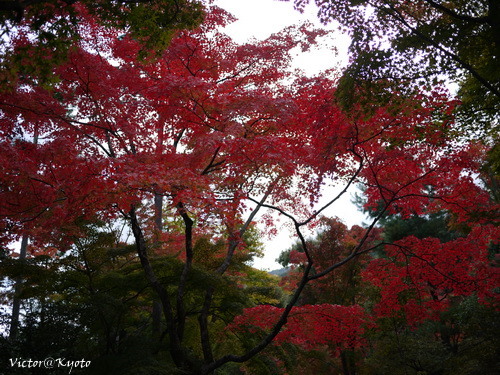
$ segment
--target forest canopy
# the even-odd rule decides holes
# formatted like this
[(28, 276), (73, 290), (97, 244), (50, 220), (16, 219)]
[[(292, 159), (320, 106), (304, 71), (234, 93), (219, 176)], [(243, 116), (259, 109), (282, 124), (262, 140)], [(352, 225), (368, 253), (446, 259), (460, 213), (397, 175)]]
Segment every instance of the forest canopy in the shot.
[[(296, 49), (307, 50), (329, 33), (308, 24), (291, 26), (263, 40), (237, 44), (222, 29), (235, 18), (220, 7), (189, 1), (15, 1), (2, 3), (3, 63), (0, 99), (0, 255), (2, 311), (0, 318), (6, 334), (0, 338), (0, 362), (16, 374), (29, 374), (20, 359), (64, 358), (90, 361), (81, 373), (101, 374), (493, 374), (498, 366), (498, 208), (498, 78), (493, 67), (499, 46), (492, 18), (497, 10), (495, 2), (369, 1), (318, 2), (322, 21), (337, 20), (352, 37), (351, 62), (343, 72), (325, 72), (311, 78), (289, 67)], [(287, 273), (280, 278), (251, 267), (251, 260), (267, 251), (263, 238), (280, 230), (279, 220), (294, 229), (294, 244), (279, 257)], [(323, 215), (354, 185), (361, 189), (358, 205), (370, 215), (370, 222), (349, 228), (338, 218)], [(458, 97), (451, 94), (445, 83), (453, 81), (459, 85)], [(469, 36), (473, 54), (458, 37)], [(329, 188), (332, 181), (342, 188), (334, 195)]]

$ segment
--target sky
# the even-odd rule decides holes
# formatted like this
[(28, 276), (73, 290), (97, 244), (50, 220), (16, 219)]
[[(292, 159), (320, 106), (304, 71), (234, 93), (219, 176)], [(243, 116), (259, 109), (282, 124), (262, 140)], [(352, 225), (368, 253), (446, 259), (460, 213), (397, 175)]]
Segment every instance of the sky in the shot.
[[(236, 17), (238, 21), (228, 26), (225, 30), (236, 42), (242, 43), (252, 38), (260, 40), (264, 39), (288, 26), (309, 21), (317, 27), (335, 30), (335, 25), (323, 26), (316, 18), (316, 7), (311, 3), (303, 14), (293, 9), (293, 1), (263, 0), (215, 0), (214, 4), (224, 9)], [(295, 60), (295, 67), (300, 67), (309, 75), (317, 74), (324, 70), (345, 64), (349, 38), (336, 32), (332, 37), (323, 39), (324, 48), (314, 49), (307, 53), (299, 53)], [(332, 51), (331, 47), (337, 48), (337, 52)]]
[(290, 25), (299, 23), (308, 20), (316, 21), (314, 14), (314, 8), (310, 6), (308, 14), (301, 14), (293, 9), (293, 2), (288, 1), (268, 0), (215, 0), (214, 4), (224, 9), (234, 15), (239, 20), (229, 28), (231, 35), (236, 41), (241, 42), (246, 40), (250, 37), (254, 37), (258, 39), (264, 39), (272, 33), (276, 32)]
[[(293, 9), (293, 2), (288, 2), (273, 0), (216, 0), (214, 3), (232, 14), (239, 20), (225, 28), (225, 32), (233, 38), (236, 42), (241, 43), (253, 38), (260, 40), (266, 38), (272, 34), (288, 26), (309, 21), (319, 27), (325, 27), (319, 23), (316, 17), (316, 8), (312, 5), (308, 6), (303, 15)], [(298, 53), (294, 61), (294, 66), (303, 70), (308, 75), (316, 75), (327, 69), (343, 66), (346, 62), (349, 38), (333, 30), (328, 37), (322, 41), (323, 47), (314, 49), (307, 53)], [(253, 265), (258, 268), (266, 270), (272, 270), (282, 268), (275, 260), (283, 250), (288, 249), (296, 239), (291, 230), (284, 226), (280, 226), (277, 237), (271, 238), (264, 237), (264, 244), (265, 248), (264, 257), (255, 259)], [(361, 223), (367, 219), (351, 202), (355, 189), (351, 189), (337, 203), (324, 212), (326, 216), (337, 216), (349, 226)], [(324, 198), (320, 202), (320, 206), (337, 194), (339, 188), (327, 188)], [(326, 28), (335, 30), (335, 25), (330, 25)], [(332, 50), (333, 46), (337, 51)]]

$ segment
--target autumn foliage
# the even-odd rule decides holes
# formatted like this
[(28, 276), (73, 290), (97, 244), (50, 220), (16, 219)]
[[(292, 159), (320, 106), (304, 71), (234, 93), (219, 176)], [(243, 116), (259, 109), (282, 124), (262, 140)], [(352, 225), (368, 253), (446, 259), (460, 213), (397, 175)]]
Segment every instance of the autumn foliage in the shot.
[[(290, 343), (299, 346), (305, 350), (310, 350), (327, 345), (333, 356), (338, 356), (343, 349), (355, 349), (365, 344), (363, 337), (364, 329), (370, 326), (369, 318), (360, 305), (345, 306), (328, 304), (319, 304), (317, 305), (305, 305), (295, 308), (289, 316), (287, 326), (275, 337), (275, 344)], [(253, 308), (245, 309), (242, 315), (237, 317), (228, 329), (244, 332), (250, 334), (255, 334), (268, 331), (279, 318), (283, 309), (271, 306), (261, 305)]]
[[(0, 93), (0, 241), (5, 245), (26, 236), (37, 246), (32, 249), (57, 249), (60, 256), (71, 249), (77, 238), (85, 237), (84, 223), (126, 221), (146, 280), (161, 303), (169, 353), (175, 366), (191, 373), (207, 374), (229, 363), (251, 360), (272, 342), (293, 344), (307, 351), (326, 346), (333, 357), (366, 345), (365, 331), (376, 328), (377, 319), (398, 316), (413, 326), (449, 308), (452, 298), (477, 295), (481, 302), (492, 305), (499, 276), (488, 252), (499, 236), (496, 213), (499, 207), (479, 179), (488, 148), (478, 142), (455, 143), (453, 111), (459, 103), (439, 86), (407, 96), (398, 92), (390, 93), (399, 99), (397, 106), (376, 106), (368, 114), (365, 107), (354, 105), (347, 113), (334, 99), (338, 81), (333, 71), (313, 78), (289, 68), (293, 52), (298, 48), (305, 50), (328, 33), (306, 25), (289, 28), (259, 43), (236, 44), (220, 30), (233, 18), (216, 6), (206, 13), (205, 22), (194, 31), (179, 31), (159, 59), (137, 60), (142, 47), (134, 38), (96, 23), (83, 6), (78, 16), (81, 39), (71, 50), (66, 61), (52, 71), (58, 81), (49, 87), (36, 84), (36, 79), (21, 76), (14, 90)], [(259, 333), (261, 340), (254, 347), (234, 353), (218, 353), (210, 340), (220, 328), (215, 300), (225, 293), (219, 278), (229, 275), (242, 289), (249, 274), (235, 269), (255, 253), (245, 236), (258, 219), (257, 212), (266, 209), (291, 222), (301, 247), (289, 256), (296, 269), (286, 279), (291, 293), (285, 307), (259, 305), (234, 312), (234, 319), (223, 332), (231, 338), (234, 332)], [(445, 244), (434, 238), (409, 237), (387, 244), (377, 224), (384, 215), (398, 215), (402, 218), (445, 211), (466, 234)], [(365, 227), (348, 228), (337, 220), (320, 217), (354, 183), (364, 186), (365, 208), (374, 212), (373, 221)], [(159, 255), (180, 266), (173, 282), (153, 261)], [(376, 303), (358, 292), (339, 295), (354, 284), (375, 287)], [(305, 228), (322, 228), (322, 241), (310, 242), (303, 233)], [(193, 275), (203, 275), (203, 292), (189, 293)], [(19, 48), (32, 42), (22, 32), (11, 43)], [(197, 344), (185, 343), (187, 333), (196, 330), (200, 331)], [(346, 187), (339, 195), (328, 197), (331, 183)], [(301, 304), (301, 298), (314, 296), (309, 287), (324, 299)], [(324, 194), (331, 200), (321, 208), (317, 203)], [(276, 231), (272, 219), (265, 223)]]
[(467, 236), (444, 243), (434, 238), (419, 239), (414, 237), (409, 237), (387, 246), (387, 258), (372, 260), (363, 273), (364, 278), (380, 289), (382, 297), (374, 309), (375, 314), (381, 317), (403, 315), (409, 324), (415, 324), (429, 318), (438, 319), (439, 313), (449, 307), (452, 297), (461, 297), (475, 294), (485, 303), (495, 303), (495, 289), (500, 281), (498, 271), (488, 253), (489, 245), (497, 241), (499, 237), (498, 228), (491, 226), (480, 226), (473, 229)]

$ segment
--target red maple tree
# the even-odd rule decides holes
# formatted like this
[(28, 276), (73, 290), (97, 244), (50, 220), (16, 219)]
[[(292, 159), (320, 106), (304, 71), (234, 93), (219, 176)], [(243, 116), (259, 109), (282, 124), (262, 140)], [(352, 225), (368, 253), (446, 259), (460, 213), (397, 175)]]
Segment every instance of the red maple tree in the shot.
[[(97, 25), (82, 9), (80, 26), (85, 37), (72, 51), (66, 63), (55, 69), (59, 82), (50, 88), (37, 86), (33, 81), (20, 79), (14, 91), (0, 94), (0, 169), (0, 222), (4, 244), (25, 234), (38, 244), (50, 244), (63, 249), (78, 232), (81, 220), (124, 218), (128, 221), (145, 275), (161, 301), (172, 359), (177, 367), (206, 374), (230, 361), (243, 362), (256, 355), (274, 340), (311, 341), (310, 335), (287, 335), (287, 318), (300, 324), (320, 319), (313, 314), (303, 322), (294, 307), (305, 285), (383, 244), (369, 242), (380, 215), (356, 239), (343, 256), (326, 262), (308, 248), (301, 228), (315, 223), (325, 208), (333, 205), (352, 183), (365, 183), (370, 205), (381, 205), (381, 212), (414, 213), (433, 206), (450, 209), (465, 221), (479, 204), (482, 210), (493, 210), (483, 190), (466, 174), (477, 172), (478, 158), (470, 149), (454, 145), (448, 132), (455, 103), (440, 89), (401, 99), (402, 108), (377, 108), (368, 116), (359, 108), (345, 114), (333, 100), (337, 80), (326, 75), (309, 78), (288, 69), (294, 47), (306, 49), (324, 32), (305, 26), (289, 28), (259, 43), (236, 45), (219, 28), (232, 20), (230, 15), (214, 7), (199, 30), (179, 32), (161, 58), (140, 63), (136, 58), (140, 48), (136, 40)], [(229, 269), (234, 254), (243, 247), (242, 238), (261, 208), (269, 208), (292, 221), (305, 254), (304, 270), (287, 307), (273, 312), (275, 323), (260, 343), (245, 353), (214, 358), (208, 326), (215, 286), (208, 285), (198, 318), (203, 356), (201, 369), (191, 360), (183, 343), (186, 322), (185, 299), (187, 283), (195, 258), (193, 242), (203, 236), (226, 241), (225, 250), (213, 271), (222, 275)], [(150, 264), (150, 249), (178, 255), (184, 265), (174, 292), (163, 285)], [(320, 209), (312, 209), (329, 179), (345, 183), (345, 189)], [(352, 307), (310, 306), (310, 311), (328, 311), (328, 322)], [(353, 315), (352, 332), (343, 337), (356, 341), (362, 320)], [(342, 347), (338, 329), (331, 329), (329, 338)], [(31, 43), (22, 34), (13, 44)], [(161, 231), (172, 224), (183, 230)], [(408, 240), (397, 247), (413, 246)], [(346, 316), (336, 321), (341, 328)], [(439, 289), (441, 281), (431, 280)]]

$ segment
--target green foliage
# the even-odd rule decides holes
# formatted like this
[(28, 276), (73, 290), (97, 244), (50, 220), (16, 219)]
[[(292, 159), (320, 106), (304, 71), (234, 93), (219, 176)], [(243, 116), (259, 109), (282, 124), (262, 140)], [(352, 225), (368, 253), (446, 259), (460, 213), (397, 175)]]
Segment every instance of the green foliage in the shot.
[(168, 45), (177, 30), (194, 28), (200, 24), (203, 14), (201, 3), (196, 1), (184, 0), (154, 0), (147, 2), (128, 3), (128, 10), (123, 11), (123, 5), (115, 2), (105, 2), (102, 7), (95, 6), (95, 2), (91, 2), (90, 9), (91, 14), (98, 16), (102, 19), (104, 23), (121, 30), (129, 30), (131, 36), (143, 45), (139, 55), (140, 58), (145, 58), (152, 53), (158, 54), (163, 51)]
[(450, 309), (442, 314), (440, 321), (434, 322), (428, 321), (415, 330), (408, 329), (403, 322), (388, 319), (381, 326), (381, 330), (373, 333), (371, 350), (360, 370), (360, 374), (380, 375), (391, 374), (400, 375), (434, 374), (451, 375), (459, 373), (464, 375), (495, 374), (500, 364), (499, 359), (499, 331), (500, 327), (498, 323), (499, 313), (493, 308), (479, 304), (476, 298), (472, 296), (461, 301), (457, 301)]
[[(147, 283), (137, 262), (131, 262), (135, 257), (125, 245), (118, 243), (115, 233), (104, 231), (102, 227), (90, 224), (84, 227), (87, 236), (76, 240), (74, 247), (68, 255), (58, 258), (43, 256), (28, 259), (25, 266), (19, 269), (14, 261), (2, 263), (2, 267), (18, 277), (22, 276), (24, 280), (22, 294), (25, 317), (21, 324), (19, 336), (13, 347), (19, 349), (18, 356), (25, 358), (41, 358), (52, 357), (79, 358), (84, 357), (90, 360), (123, 352), (125, 347), (132, 351), (134, 345), (143, 350), (151, 350), (151, 343), (132, 344), (138, 339), (146, 337), (144, 331), (148, 316), (143, 304)], [(3, 353), (2, 362), (6, 363), (15, 353)], [(113, 373), (123, 373), (123, 369), (131, 366), (125, 366)], [(131, 354), (127, 353), (123, 358), (130, 358)], [(117, 361), (115, 366), (120, 366), (121, 361)]]
[[(204, 16), (202, 2), (193, 0), (110, 1), (106, 0), (92, 1), (86, 0), (62, 2), (54, 0), (44, 0), (42, 1), (21, 1), (3, 2), (0, 11), (0, 32), (3, 36), (0, 40), (1, 53), (0, 60), (2, 70), (0, 74), (0, 89), (8, 91), (19, 78), (27, 79), (49, 87), (58, 81), (52, 70), (65, 61), (68, 53), (81, 39), (85, 31), (78, 26), (82, 19), (89, 16), (95, 21), (119, 32), (128, 34), (142, 45), (138, 57), (142, 59), (153, 58), (162, 53), (178, 30), (195, 28), (200, 24)], [(20, 32), (26, 32), (36, 43), (22, 43), (13, 48), (10, 40), (16, 40)]]
[(394, 242), (409, 236), (414, 236), (421, 239), (431, 237), (438, 238), (442, 242), (447, 242), (457, 238), (462, 234), (459, 233), (450, 229), (450, 216), (445, 212), (439, 212), (437, 213), (432, 213), (425, 216), (421, 216), (415, 215), (404, 219), (397, 215), (389, 216), (383, 219), (381, 224), (384, 229), (384, 239), (388, 242)]
[[(458, 85), (458, 94), (461, 104), (457, 110), (460, 126), (455, 136), (461, 138), (476, 138), (490, 142), (498, 137), (500, 104), (500, 72), (497, 65), (500, 54), (500, 28), (497, 23), (500, 18), (500, 4), (496, 1), (479, 0), (475, 1), (464, 0), (442, 1), (419, 0), (405, 2), (390, 0), (363, 1), (343, 0), (333, 2), (316, 0), (319, 10), (319, 18), (325, 23), (336, 21), (351, 37), (350, 62), (340, 81), (336, 96), (339, 103), (349, 111), (361, 105), (364, 115), (370, 115), (376, 106), (388, 104), (394, 108), (404, 109), (396, 99), (398, 95), (405, 97), (419, 91), (425, 91), (443, 81)], [(294, 0), (295, 5), (301, 10), (309, 0)]]
[[(68, 253), (58, 258), (44, 256), (30, 257), (23, 263), (7, 257), (0, 265), (2, 274), (14, 279), (20, 277), (24, 280), (22, 298), (26, 318), (22, 320), (17, 340), (6, 345), (0, 351), (0, 361), (7, 364), (9, 358), (22, 357), (43, 358), (47, 357), (84, 358), (93, 362), (86, 374), (182, 374), (171, 361), (168, 354), (168, 342), (162, 338), (159, 343), (152, 333), (151, 308), (155, 295), (145, 278), (133, 246), (120, 242), (117, 233), (109, 230), (101, 223), (88, 223), (81, 226), (85, 236), (74, 239), (74, 246)], [(202, 357), (199, 329), (196, 314), (202, 304), (207, 285), (211, 285), (216, 291), (213, 298), (213, 307), (210, 312), (210, 331), (215, 333), (214, 354), (219, 357), (243, 345), (240, 339), (224, 329), (243, 308), (263, 304), (281, 305), (284, 298), (276, 277), (255, 269), (245, 263), (262, 249), (255, 230), (246, 237), (246, 251), (242, 256), (234, 258), (236, 272), (222, 276), (214, 272), (215, 259), (223, 247), (223, 242), (213, 243), (202, 237), (196, 244), (196, 253), (199, 260), (191, 271), (186, 285), (185, 306), (188, 313), (184, 340), (193, 360)], [(151, 263), (160, 281), (170, 293), (175, 295), (184, 263), (176, 257), (151, 254)], [(216, 373), (238, 374), (238, 365), (227, 365)], [(22, 374), (28, 373), (21, 368), (17, 373)], [(162, 331), (167, 327), (162, 323)]]
[(282, 289), (278, 286), (279, 278), (268, 273), (267, 272), (248, 267), (246, 271), (246, 275), (243, 287), (244, 287), (244, 291), (251, 305), (262, 305), (264, 304), (278, 306), (282, 306), (286, 297)]

